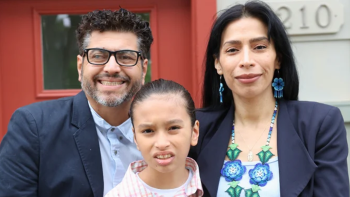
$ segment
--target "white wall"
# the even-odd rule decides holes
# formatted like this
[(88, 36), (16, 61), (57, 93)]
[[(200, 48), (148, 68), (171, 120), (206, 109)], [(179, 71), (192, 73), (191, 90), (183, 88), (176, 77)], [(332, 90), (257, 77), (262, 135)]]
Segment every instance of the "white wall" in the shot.
[[(304, 100), (315, 101), (330, 104), (339, 107), (343, 115), (347, 132), (347, 139), (350, 146), (350, 137), (350, 0), (311, 0), (307, 1), (293, 0), (264, 0), (273, 7), (280, 6), (283, 4), (293, 6), (305, 3), (323, 5), (330, 5), (332, 13), (332, 21), (330, 25), (337, 23), (343, 23), (333, 33), (311, 34), (306, 34), (300, 33), (297, 35), (290, 35), (294, 52), (296, 57), (300, 80), (300, 86), (299, 99)], [(311, 26), (315, 21), (315, 12), (309, 4), (306, 11), (307, 19), (302, 19), (300, 7), (293, 10), (294, 18), (289, 20), (295, 24), (303, 20)], [(239, 2), (246, 2), (238, 0), (217, 0), (217, 7), (218, 11), (225, 9)], [(325, 10), (321, 10), (320, 16), (319, 20), (325, 24)], [(285, 19), (287, 13), (284, 9), (279, 15)], [(350, 157), (348, 157), (349, 171), (350, 169)], [(341, 5), (338, 8), (331, 5)], [(324, 31), (324, 28), (319, 31)]]

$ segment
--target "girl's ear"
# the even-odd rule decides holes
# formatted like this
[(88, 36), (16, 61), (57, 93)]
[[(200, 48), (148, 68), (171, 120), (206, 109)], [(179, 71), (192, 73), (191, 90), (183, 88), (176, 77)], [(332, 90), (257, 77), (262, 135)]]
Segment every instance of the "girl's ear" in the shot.
[(200, 121), (196, 120), (194, 125), (191, 137), (191, 145), (193, 146), (197, 145), (198, 141), (199, 133), (199, 122)]
[(134, 141), (136, 145), (138, 150), (139, 150), (139, 147), (136, 139), (135, 130), (133, 126), (132, 130), (134, 135)]

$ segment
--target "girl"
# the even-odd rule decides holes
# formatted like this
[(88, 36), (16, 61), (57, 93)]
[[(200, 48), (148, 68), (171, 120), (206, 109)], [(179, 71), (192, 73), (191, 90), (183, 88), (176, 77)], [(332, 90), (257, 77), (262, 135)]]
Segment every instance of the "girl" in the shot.
[(166, 197), (181, 196), (202, 196), (203, 192), (199, 175), (198, 167), (195, 161), (187, 156), (191, 145), (193, 146), (197, 144), (199, 132), (199, 122), (196, 120), (194, 103), (188, 91), (180, 85), (172, 81), (160, 79), (149, 83), (142, 87), (135, 97), (131, 105), (130, 114), (133, 126), (134, 140), (144, 159), (131, 163), (121, 183), (109, 192), (106, 196), (111, 197), (118, 196), (122, 197), (141, 196), (162, 196)]

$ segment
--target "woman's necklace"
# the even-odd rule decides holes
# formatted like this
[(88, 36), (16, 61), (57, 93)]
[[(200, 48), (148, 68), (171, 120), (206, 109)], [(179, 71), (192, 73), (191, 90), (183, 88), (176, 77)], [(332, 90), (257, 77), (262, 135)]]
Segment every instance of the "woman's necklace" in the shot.
[[(247, 157), (247, 158), (249, 162), (253, 161), (253, 154), (252, 150), (255, 146), (256, 144), (261, 138), (264, 132), (264, 130), (263, 130), (260, 136), (255, 142), (252, 147), (249, 147), (245, 140), (241, 135), (241, 134), (237, 132), (241, 137), (244, 143), (247, 147), (249, 150)], [(234, 126), (234, 123), (233, 124)]]
[(239, 197), (244, 189), (246, 197), (260, 197), (258, 191), (260, 190), (260, 186), (262, 187), (266, 185), (268, 181), (272, 179), (273, 174), (270, 170), (270, 168), (267, 163), (272, 156), (274, 156), (269, 149), (271, 148), (269, 145), (277, 111), (278, 107), (278, 104), (276, 100), (274, 111), (272, 116), (271, 123), (267, 139), (266, 145), (261, 147), (263, 149), (257, 154), (261, 163), (257, 163), (253, 169), (249, 170), (250, 183), (252, 184), (252, 188), (244, 188), (238, 185), (246, 171), (246, 167), (242, 165), (242, 161), (237, 159), (239, 155), (242, 151), (237, 148), (239, 145), (234, 143), (234, 138), (235, 134), (234, 129), (234, 121), (232, 127), (231, 146), (230, 144), (228, 150), (226, 153), (227, 157), (231, 160), (226, 162), (221, 170), (221, 174), (229, 184), (231, 186), (225, 191), (232, 197)]

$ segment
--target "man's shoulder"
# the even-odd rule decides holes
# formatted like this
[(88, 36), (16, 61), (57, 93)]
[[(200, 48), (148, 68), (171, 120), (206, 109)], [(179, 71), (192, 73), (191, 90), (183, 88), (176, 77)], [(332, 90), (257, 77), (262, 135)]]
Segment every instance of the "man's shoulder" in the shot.
[(24, 114), (28, 115), (37, 121), (40, 122), (40, 121), (55, 120), (65, 119), (70, 116), (76, 111), (90, 111), (88, 106), (87, 99), (83, 91), (74, 96), (67, 97), (51, 100), (43, 101), (30, 104), (19, 108), (14, 112), (13, 116), (16, 116), (16, 114)]
[(52, 100), (42, 101), (30, 104), (19, 108), (18, 110), (21, 111), (26, 111), (32, 113), (43, 112), (47, 111), (51, 111), (64, 110), (71, 107), (73, 102), (74, 96), (70, 96), (72, 97), (66, 97)]
[(9, 124), (13, 125), (18, 123), (19, 120), (21, 123), (20, 127), (27, 127), (27, 124), (31, 123), (35, 126), (35, 130), (42, 136), (46, 136), (45, 134), (56, 132), (60, 132), (69, 128), (72, 123), (76, 125), (80, 122), (86, 122), (91, 116), (90, 112), (85, 95), (79, 93), (79, 94), (75, 96), (62, 98), (53, 100), (45, 101), (34, 103), (24, 106), (16, 110), (12, 116)]

